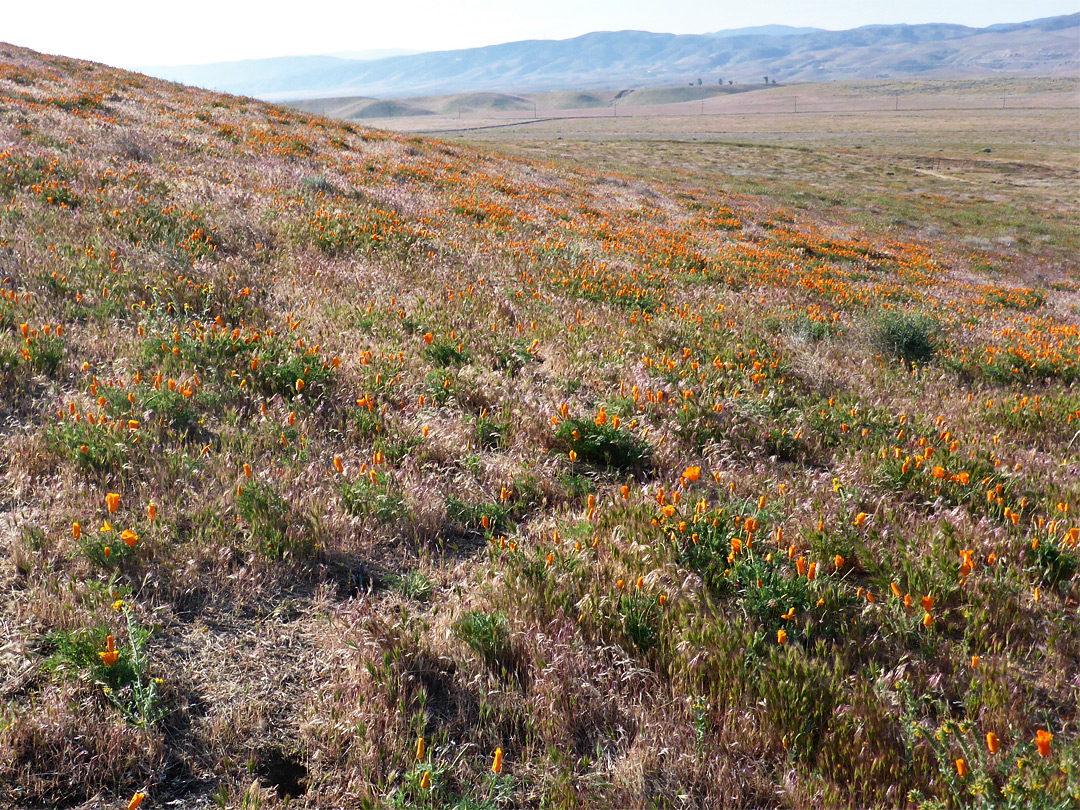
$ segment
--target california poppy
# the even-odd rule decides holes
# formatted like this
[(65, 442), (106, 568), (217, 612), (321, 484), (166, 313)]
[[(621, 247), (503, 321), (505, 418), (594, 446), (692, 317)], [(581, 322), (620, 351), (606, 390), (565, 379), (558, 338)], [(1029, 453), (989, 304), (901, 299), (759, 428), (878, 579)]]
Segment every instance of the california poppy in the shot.
[(109, 513), (111, 514), (116, 512), (118, 508), (120, 497), (119, 493), (108, 493), (106, 496), (106, 503)]
[(106, 640), (107, 649), (103, 652), (99, 652), (98, 654), (106, 667), (111, 667), (116, 661), (118, 657), (118, 653), (115, 648), (114, 638), (110, 633)]
[(1040, 756), (1045, 757), (1049, 755), (1051, 742), (1054, 736), (1048, 731), (1040, 729), (1036, 731), (1036, 736), (1035, 740)]
[(495, 752), (491, 769), (494, 773), (498, 774), (501, 773), (502, 767), (503, 753), (501, 748), (497, 748)]

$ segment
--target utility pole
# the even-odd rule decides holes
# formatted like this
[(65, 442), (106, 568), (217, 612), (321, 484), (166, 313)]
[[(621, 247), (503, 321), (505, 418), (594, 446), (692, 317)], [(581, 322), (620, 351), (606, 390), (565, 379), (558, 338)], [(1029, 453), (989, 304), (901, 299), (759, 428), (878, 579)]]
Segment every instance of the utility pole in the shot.
[(797, 96), (795, 96), (794, 99), (794, 112), (796, 113), (798, 112), (797, 105)]
[(704, 115), (704, 99), (702, 99), (701, 104), (701, 115)]
[(617, 100), (613, 100), (613, 117), (617, 117)]
[(534, 109), (534, 119), (538, 118), (537, 117), (537, 105), (534, 99), (534, 105), (533, 103)]
[(1007, 92), (1003, 91), (1002, 100), (1002, 109), (1005, 109), (1006, 101), (1006, 93)]
[(897, 92), (894, 97), (894, 111), (898, 111), (898, 107), (899, 93)]

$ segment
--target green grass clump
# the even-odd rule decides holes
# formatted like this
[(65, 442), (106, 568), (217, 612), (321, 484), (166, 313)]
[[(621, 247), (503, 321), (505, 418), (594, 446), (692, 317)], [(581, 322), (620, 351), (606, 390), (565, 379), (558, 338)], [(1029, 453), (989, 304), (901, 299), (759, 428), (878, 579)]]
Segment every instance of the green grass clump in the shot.
[(246, 523), (258, 550), (267, 557), (278, 559), (288, 556), (304, 558), (312, 556), (316, 547), (314, 527), (309, 519), (300, 513), (272, 486), (256, 481), (249, 481), (242, 485), (236, 499), (236, 507), (240, 516)]
[(513, 658), (509, 632), (509, 622), (503, 613), (488, 613), (480, 611), (468, 611), (454, 625), (455, 635), (479, 655), (489, 667), (507, 669)]
[(342, 482), (339, 486), (339, 490), (345, 510), (348, 514), (358, 517), (369, 517), (383, 523), (390, 523), (407, 520), (409, 515), (408, 507), (402, 494), (394, 485), (390, 477), (382, 473), (376, 473), (374, 480), (366, 478), (353, 482)]
[(943, 326), (935, 319), (922, 313), (895, 311), (885, 311), (878, 315), (872, 325), (872, 338), (876, 346), (883, 352), (888, 353), (909, 363), (922, 365), (931, 361), (937, 353), (942, 342), (940, 338)]

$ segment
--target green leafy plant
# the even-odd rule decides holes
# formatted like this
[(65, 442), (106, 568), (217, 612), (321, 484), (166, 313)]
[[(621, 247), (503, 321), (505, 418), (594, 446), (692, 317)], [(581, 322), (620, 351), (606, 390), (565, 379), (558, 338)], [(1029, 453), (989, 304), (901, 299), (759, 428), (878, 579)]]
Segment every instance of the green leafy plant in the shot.
[(610, 421), (598, 426), (593, 419), (570, 418), (563, 421), (557, 429), (553, 441), (553, 449), (566, 454), (573, 450), (578, 460), (584, 463), (608, 469), (643, 470), (652, 458), (649, 446), (626, 428), (612, 426)]
[(152, 632), (140, 624), (128, 604), (121, 600), (115, 605), (125, 618), (127, 645), (116, 645), (116, 660), (110, 664), (100, 653), (106, 651), (110, 630), (104, 625), (72, 632), (60, 631), (49, 634), (48, 641), (55, 649), (46, 662), (47, 670), (69, 677), (90, 677), (101, 689), (110, 702), (119, 709), (126, 719), (134, 725), (148, 727), (157, 725), (166, 716), (167, 710), (158, 691), (163, 679), (150, 677), (147, 644)]

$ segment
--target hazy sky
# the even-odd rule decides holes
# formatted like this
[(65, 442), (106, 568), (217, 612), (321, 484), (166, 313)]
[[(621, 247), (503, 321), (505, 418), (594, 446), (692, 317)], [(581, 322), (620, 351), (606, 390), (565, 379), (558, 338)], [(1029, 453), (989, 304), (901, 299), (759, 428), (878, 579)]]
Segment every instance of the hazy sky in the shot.
[(327, 53), (385, 48), (440, 50), (479, 46), (523, 39), (566, 38), (597, 30), (637, 29), (673, 33), (696, 33), (763, 24), (780, 24), (840, 29), (878, 23), (947, 22), (981, 26), (1077, 12), (1078, 0), (908, 0), (886, 3), (873, 0), (771, 0), (765, 3), (727, 0), (547, 0), (520, 4), (509, 0), (312, 0), (291, 2), (238, 0), (118, 0), (111, 2), (80, 0), (5, 0), (0, 18), (0, 40), (42, 51), (95, 60), (122, 67), (197, 63), (285, 55)]

